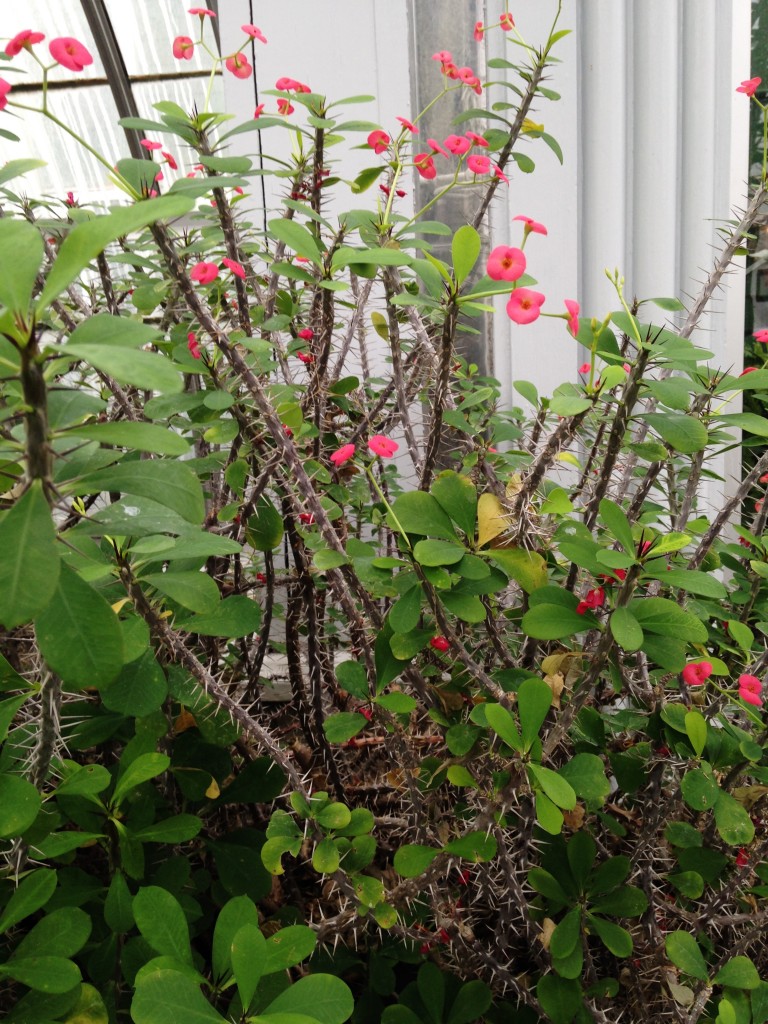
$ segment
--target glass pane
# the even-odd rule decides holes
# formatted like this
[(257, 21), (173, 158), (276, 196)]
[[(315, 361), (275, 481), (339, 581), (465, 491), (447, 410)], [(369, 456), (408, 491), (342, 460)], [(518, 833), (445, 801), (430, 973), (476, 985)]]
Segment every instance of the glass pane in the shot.
[[(0, 28), (3, 37), (13, 37), (20, 31), (27, 29), (44, 32), (46, 39), (34, 47), (34, 51), (43, 62), (52, 63), (48, 48), (50, 40), (59, 37), (73, 37), (85, 45), (95, 62), (77, 73), (58, 67), (53, 69), (48, 76), (50, 81), (72, 81), (75, 76), (79, 79), (106, 77), (104, 68), (99, 58), (92, 34), (79, 3), (52, 3), (48, 0), (24, 0), (23, 3), (3, 3)], [(12, 84), (16, 81), (37, 82), (42, 80), (41, 68), (29, 54), (23, 52), (13, 59), (13, 66), (24, 70), (24, 76), (13, 75)]]
[[(199, 37), (199, 18), (189, 15), (183, 5), (165, 0), (106, 0), (106, 7), (121, 49), (129, 76), (136, 76), (195, 71), (208, 68), (210, 61), (208, 56), (197, 47), (191, 60), (177, 60), (172, 54), (172, 45), (174, 38), (180, 35), (186, 35), (195, 40)], [(205, 38), (210, 48), (215, 49), (214, 37), (210, 25), (206, 25)]]

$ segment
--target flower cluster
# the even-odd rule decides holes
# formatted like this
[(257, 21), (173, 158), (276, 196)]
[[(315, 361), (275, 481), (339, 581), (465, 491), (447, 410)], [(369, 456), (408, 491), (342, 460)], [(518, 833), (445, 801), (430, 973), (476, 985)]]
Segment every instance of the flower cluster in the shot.
[(466, 85), (479, 95), (482, 93), (482, 85), (474, 70), (470, 66), (457, 67), (453, 60), (452, 52), (443, 50), (434, 54), (432, 59), (440, 61), (441, 67), (441, 73), (452, 80), (457, 80)]

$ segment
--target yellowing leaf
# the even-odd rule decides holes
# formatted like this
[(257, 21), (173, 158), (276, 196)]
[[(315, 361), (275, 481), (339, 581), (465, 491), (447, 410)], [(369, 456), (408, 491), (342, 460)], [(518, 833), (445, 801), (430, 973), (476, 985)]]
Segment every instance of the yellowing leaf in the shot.
[(371, 313), (371, 322), (377, 334), (385, 341), (389, 341), (389, 328), (386, 318), (380, 313), (375, 311)]
[(212, 776), (211, 782), (205, 792), (205, 796), (210, 799), (216, 799), (220, 794), (220, 788), (216, 780)]
[(558, 453), (556, 457), (558, 461), (560, 461), (572, 465), (578, 469), (581, 469), (581, 462), (573, 453), (566, 451)]
[(565, 684), (565, 677), (559, 672), (554, 674), (545, 676), (544, 680), (552, 691), (553, 697), (552, 706), (556, 709), (560, 709), (560, 696)]
[(482, 547), (506, 531), (508, 526), (507, 515), (499, 499), (494, 494), (486, 493), (479, 496), (477, 513), (478, 527), (478, 547)]
[(555, 922), (546, 916), (542, 922), (541, 932), (538, 937), (545, 950), (549, 949), (550, 939), (556, 927)]
[(129, 602), (130, 598), (126, 597), (111, 605), (112, 611), (116, 614), (118, 614), (124, 605)]
[(195, 728), (197, 724), (196, 720), (192, 714), (186, 709), (182, 709), (174, 724), (173, 732), (175, 736), (191, 728)]
[(522, 132), (525, 134), (533, 132), (540, 132), (544, 131), (544, 125), (536, 123), (528, 118), (524, 118), (522, 125)]

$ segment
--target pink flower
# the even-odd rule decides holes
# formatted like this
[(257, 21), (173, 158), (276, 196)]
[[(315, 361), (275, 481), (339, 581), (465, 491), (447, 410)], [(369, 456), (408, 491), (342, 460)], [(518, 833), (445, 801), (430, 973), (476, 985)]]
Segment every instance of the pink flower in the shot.
[(509, 185), (509, 180), (498, 165), (492, 163), (493, 176), (505, 183)]
[(758, 343), (764, 344), (768, 343), (768, 329), (762, 329), (754, 332), (753, 336)]
[(169, 167), (173, 170), (177, 170), (178, 166), (176, 161), (172, 154), (166, 151), (162, 151), (162, 155), (165, 159)]
[(458, 78), (465, 84), (472, 88), (479, 96), (482, 92), (482, 87), (479, 79), (472, 68), (467, 66), (458, 69), (457, 74)]
[(500, 19), (500, 26), (503, 31), (510, 31), (514, 27), (515, 23), (513, 17), (510, 12), (506, 12), (501, 14)]
[(260, 117), (263, 112), (265, 107), (265, 103), (260, 103), (255, 109), (253, 117), (256, 119)]
[(330, 455), (329, 459), (337, 468), (351, 459), (355, 454), (355, 444), (349, 443), (344, 445)]
[(526, 257), (521, 249), (504, 246), (498, 246), (492, 250), (488, 258), (486, 269), (488, 275), (492, 280), (517, 281), (526, 270)]
[(162, 149), (162, 143), (145, 139), (140, 140), (140, 145), (144, 148), (149, 151), (154, 151)]
[(368, 135), (367, 140), (368, 145), (372, 148), (377, 155), (386, 151), (390, 142), (390, 138), (384, 131), (379, 129), (372, 132)]
[(419, 153), (414, 158), (414, 165), (421, 177), (430, 180), (436, 178), (437, 172), (432, 155), (425, 153)]
[(564, 302), (568, 315), (567, 321), (569, 333), (575, 338), (579, 330), (579, 320), (580, 306), (578, 302), (574, 300), (566, 299)]
[(257, 27), (251, 24), (242, 25), (242, 29), (251, 39), (257, 39), (266, 45), (267, 39)]
[(185, 60), (191, 60), (194, 54), (194, 44), (191, 38), (187, 36), (179, 36), (174, 39), (172, 49), (173, 55), (176, 59)]
[(591, 364), (588, 362), (584, 362), (579, 368), (579, 374), (588, 374), (591, 369)]
[(297, 333), (297, 337), (306, 340), (312, 340), (314, 336), (314, 331), (310, 328), (304, 328)]
[(396, 120), (400, 122), (403, 127), (407, 129), (413, 134), (419, 134), (419, 128), (412, 122), (406, 118), (397, 116)]
[(481, 154), (471, 154), (467, 160), (467, 167), (475, 174), (479, 174), (483, 175), (488, 173), (490, 169), (490, 158)]
[(443, 64), (448, 64), (453, 62), (452, 53), (449, 51), (441, 50), (432, 55), (432, 59), (440, 61)]
[(488, 148), (488, 141), (482, 136), (472, 131), (467, 131), (465, 134), (467, 139), (473, 144), (484, 148)]
[(158, 170), (156, 174), (154, 179), (156, 182), (161, 181), (165, 178), (164, 177), (162, 170)]
[(546, 236), (548, 234), (547, 229), (543, 224), (535, 221), (531, 218), (523, 215), (519, 215), (513, 218), (514, 221), (520, 221), (525, 223), (524, 234), (526, 235), (530, 233), (538, 233)]
[(474, 28), (474, 39), (478, 42), (482, 42), (483, 38), (484, 27), (482, 21), (477, 21)]
[(760, 77), (755, 77), (751, 79), (743, 81), (740, 86), (736, 88), (737, 92), (742, 93), (749, 97), (754, 96), (762, 81)]
[(198, 341), (194, 332), (190, 332), (188, 335), (188, 339), (187, 346), (190, 353), (194, 359), (202, 359)]
[(305, 364), (312, 364), (314, 361), (314, 356), (310, 354), (306, 353), (302, 351), (297, 351), (296, 355), (300, 361), (301, 361)]
[(243, 280), (245, 279), (246, 275), (245, 271), (242, 265), (238, 262), (229, 258), (223, 258), (222, 263), (233, 275)]
[(374, 454), (383, 458), (391, 458), (399, 448), (399, 444), (390, 438), (383, 435), (378, 434), (372, 436), (368, 442), (368, 447)]
[(445, 150), (439, 142), (432, 138), (428, 138), (427, 143), (432, 149), (434, 153), (438, 152), (445, 157), (449, 158), (450, 154)]
[(540, 316), (540, 308), (545, 300), (545, 295), (526, 288), (517, 288), (511, 295), (506, 307), (507, 315), (516, 323), (523, 325), (534, 321)]
[(748, 674), (743, 674), (739, 676), (738, 685), (740, 689), (755, 694), (760, 694), (762, 690), (762, 682), (758, 677)]
[(45, 37), (43, 33), (35, 32), (32, 30), (22, 30), (13, 37), (8, 43), (5, 48), (6, 56), (13, 57), (19, 54), (23, 48), (29, 50), (33, 44), (34, 45), (42, 41)]
[(464, 136), (460, 136), (453, 134), (447, 137), (444, 144), (448, 150), (455, 155), (462, 155), (470, 149), (472, 143)]
[(206, 8), (200, 8), (196, 7), (188, 10), (188, 14), (189, 13), (194, 16), (200, 16), (201, 18), (206, 16), (211, 17), (217, 17), (214, 11), (210, 9)]
[(245, 79), (250, 77), (253, 69), (244, 53), (239, 52), (232, 55), (225, 60), (225, 67), (236, 77), (240, 79)]
[(739, 693), (739, 697), (745, 702), (754, 706), (763, 706), (763, 699), (757, 694), (750, 691), (740, 690)]
[(682, 680), (689, 686), (698, 686), (703, 685), (712, 673), (713, 669), (712, 665), (707, 661), (689, 663), (682, 669)]
[(93, 58), (84, 45), (74, 38), (68, 37), (62, 37), (51, 40), (49, 50), (54, 60), (59, 64), (69, 70), (76, 72), (82, 71), (84, 67), (93, 63)]
[(429, 642), (431, 647), (435, 650), (441, 652), (447, 652), (450, 648), (450, 643), (443, 635), (438, 635), (431, 638)]
[(743, 370), (738, 376), (743, 376), (747, 374), (752, 372), (756, 372), (759, 368), (752, 366), (747, 366)]
[(765, 474), (763, 474), (759, 479), (760, 484), (764, 484), (768, 483), (768, 473)]
[(204, 261), (200, 261), (194, 266), (190, 272), (190, 278), (195, 281), (201, 284), (208, 284), (214, 281), (218, 276), (219, 270), (216, 264)]
[(7, 96), (11, 89), (11, 84), (4, 79), (0, 77), (0, 112), (7, 106)]
[(289, 100), (285, 99), (278, 99), (278, 112), (282, 115), (289, 115), (294, 112), (294, 107)]

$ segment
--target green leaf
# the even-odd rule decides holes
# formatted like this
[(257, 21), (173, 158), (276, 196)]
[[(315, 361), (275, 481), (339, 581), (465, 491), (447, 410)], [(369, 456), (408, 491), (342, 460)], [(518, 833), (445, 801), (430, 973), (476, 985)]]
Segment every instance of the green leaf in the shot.
[(611, 632), (616, 642), (623, 650), (631, 652), (641, 648), (644, 638), (643, 630), (632, 612), (627, 607), (617, 607), (611, 614), (609, 621)]
[(329, 743), (345, 743), (360, 732), (368, 724), (366, 717), (356, 712), (339, 712), (328, 716), (324, 721), (323, 728)]
[(14, 950), (12, 955), (13, 959), (21, 959), (43, 955), (68, 958), (73, 956), (81, 950), (90, 936), (92, 924), (90, 916), (77, 907), (61, 907), (48, 914), (35, 924)]
[(140, 887), (134, 898), (132, 908), (137, 927), (149, 944), (158, 954), (171, 956), (185, 964), (192, 964), (192, 954), (189, 938), (189, 928), (182, 907), (174, 896), (167, 890), (158, 886)]
[(576, 795), (572, 787), (559, 773), (547, 768), (532, 763), (528, 765), (528, 770), (540, 790), (559, 808), (572, 811), (576, 804)]
[(246, 533), (249, 543), (257, 550), (265, 552), (271, 551), (281, 543), (284, 533), (283, 517), (268, 498), (262, 495), (257, 504), (253, 515), (248, 519)]
[(705, 643), (708, 636), (706, 626), (699, 618), (681, 608), (673, 601), (658, 597), (632, 600), (629, 605), (630, 610), (645, 631), (688, 641), (692, 643)]
[(456, 591), (447, 591), (438, 593), (440, 602), (453, 614), (462, 621), (472, 624), (482, 623), (486, 617), (486, 610), (481, 601), (478, 597)]
[(707, 762), (702, 762), (700, 767), (694, 768), (686, 772), (681, 781), (681, 790), (684, 800), (693, 810), (700, 812), (714, 807), (718, 797), (721, 792), (711, 767)]
[(704, 889), (704, 881), (702, 877), (698, 872), (692, 871), (685, 871), (669, 875), (668, 880), (684, 897), (691, 899), (697, 899), (701, 897)]
[(141, 978), (137, 984), (130, 1010), (134, 1024), (227, 1024), (226, 1020), (208, 1003), (196, 982), (178, 971), (170, 970), (158, 970)]
[(168, 571), (164, 573), (151, 574), (142, 577), (141, 582), (148, 585), (188, 610), (203, 614), (215, 611), (220, 601), (220, 592), (215, 582), (207, 573), (199, 571), (186, 571), (182, 572)]
[(475, 228), (470, 225), (463, 225), (455, 232), (452, 242), (452, 258), (456, 285), (461, 286), (473, 269), (479, 256), (481, 247), (481, 238)]
[(141, 496), (154, 500), (171, 509), (188, 522), (196, 525), (202, 523), (205, 515), (205, 505), (200, 481), (194, 472), (182, 462), (173, 460), (144, 460), (117, 464), (84, 477), (77, 483), (75, 494), (90, 494), (105, 491)]
[(183, 378), (181, 374), (181, 367), (177, 367), (166, 357), (159, 353), (95, 344), (84, 345), (68, 344), (57, 351), (72, 361), (84, 361), (95, 368), (112, 376), (120, 383), (146, 390), (164, 393), (175, 393), (183, 390)]
[(459, 474), (452, 470), (445, 470), (438, 475), (431, 488), (431, 494), (438, 502), (442, 508), (460, 528), (471, 541), (474, 537), (475, 533), (477, 510), (477, 492), (475, 486), (469, 478)]
[(487, 862), (495, 857), (497, 850), (497, 843), (495, 837), (490, 835), (483, 831), (471, 831), (460, 837), (447, 843), (444, 851), (475, 863)]
[(266, 940), (256, 923), (247, 923), (240, 928), (235, 935), (231, 945), (231, 964), (241, 1002), (245, 1010), (249, 1006), (261, 978), (266, 960)]
[(560, 922), (553, 931), (550, 942), (550, 952), (553, 957), (560, 959), (570, 956), (581, 937), (581, 908), (573, 908)]
[(419, 969), (417, 977), (417, 989), (423, 1005), (428, 1008), (427, 1015), (432, 1021), (442, 1021), (445, 999), (446, 980), (438, 966), (430, 961), (426, 961)]
[(756, 989), (760, 984), (760, 977), (756, 968), (751, 960), (745, 956), (735, 956), (720, 969), (713, 980), (715, 984), (746, 990)]
[(136, 757), (119, 776), (110, 802), (113, 807), (119, 806), (123, 798), (134, 788), (160, 775), (170, 767), (170, 759), (167, 755), (153, 752), (147, 752)]
[(548, 640), (561, 639), (596, 627), (597, 623), (594, 617), (588, 613), (584, 615), (580, 615), (570, 608), (560, 605), (542, 603), (530, 608), (522, 618), (521, 627), (525, 634), (535, 639)]
[(395, 853), (393, 865), (396, 872), (405, 878), (413, 878), (422, 874), (429, 866), (440, 851), (432, 848), (416, 844), (406, 844), (399, 847)]
[(529, 871), (528, 878), (528, 882), (534, 890), (548, 899), (556, 903), (565, 904), (568, 902), (568, 898), (559, 881), (549, 872), (540, 868), (534, 868)]
[(327, 803), (321, 810), (313, 814), (316, 822), (326, 829), (342, 829), (349, 825), (351, 818), (351, 812), (345, 804), (338, 802)]
[(524, 680), (518, 691), (518, 712), (520, 720), (521, 732), (525, 751), (529, 750), (538, 737), (539, 731), (552, 704), (553, 694), (551, 688), (542, 680), (534, 678)]
[(204, 615), (199, 615), (183, 620), (177, 620), (176, 625), (180, 630), (205, 636), (217, 636), (231, 638), (237, 638), (249, 635), (257, 631), (261, 622), (261, 608), (256, 602), (242, 595), (232, 595), (222, 600), (215, 611)]
[(54, 994), (69, 992), (81, 981), (81, 974), (77, 965), (70, 960), (54, 956), (36, 956), (10, 960), (0, 966), (0, 976), (10, 977), (36, 991)]
[(627, 554), (634, 555), (635, 551), (635, 544), (629, 522), (623, 510), (619, 505), (607, 499), (602, 499), (599, 508), (600, 518), (611, 536), (619, 542)]
[(439, 503), (431, 494), (421, 491), (409, 491), (399, 495), (393, 503), (392, 513), (388, 518), (392, 528), (397, 530), (397, 522), (409, 534), (436, 537), (456, 542), (458, 539), (454, 528), (450, 519)]
[(687, 932), (680, 930), (668, 933), (665, 939), (665, 947), (668, 958), (675, 966), (685, 974), (702, 981), (706, 981), (708, 973), (706, 963), (694, 936)]
[(499, 704), (488, 703), (484, 705), (486, 721), (507, 746), (519, 753), (523, 752), (523, 742), (514, 719), (510, 712)]
[(697, 711), (690, 711), (685, 714), (685, 727), (686, 733), (697, 756), (701, 756), (705, 748), (707, 737), (707, 723), (703, 716)]
[(56, 297), (71, 284), (86, 266), (113, 241), (141, 229), (154, 222), (184, 215), (194, 206), (194, 199), (182, 196), (165, 196), (140, 202), (132, 206), (118, 208), (105, 216), (99, 216), (78, 225), (70, 231), (60, 247), (53, 267), (47, 277), (44, 288), (37, 301), (36, 310), (38, 317)]
[(724, 600), (727, 595), (727, 589), (721, 581), (706, 572), (676, 568), (651, 570), (647, 566), (644, 575), (659, 580), (669, 587), (679, 588), (687, 592), (716, 600)]
[(559, 775), (569, 783), (579, 798), (585, 800), (592, 810), (604, 804), (610, 792), (610, 782), (606, 776), (604, 766), (600, 757), (592, 753), (582, 752), (577, 754), (569, 761), (559, 769)]
[(124, 875), (120, 870), (113, 875), (107, 894), (104, 907), (104, 918), (107, 925), (112, 931), (118, 934), (125, 934), (133, 928), (135, 923), (132, 907), (133, 898)]
[(639, 916), (644, 913), (648, 906), (647, 898), (642, 890), (634, 886), (623, 886), (595, 900), (593, 909), (602, 914), (608, 914), (617, 916), (632, 917)]
[(411, 258), (408, 254), (397, 248), (387, 248), (373, 247), (360, 250), (345, 246), (341, 246), (334, 254), (332, 264), (334, 271), (343, 266), (354, 266), (360, 264), (368, 264), (378, 266), (399, 266), (411, 264)]
[(161, 425), (141, 422), (90, 423), (67, 430), (67, 437), (81, 437), (96, 441), (100, 444), (163, 455), (171, 456), (184, 455), (190, 450), (190, 443), (178, 434)]
[(192, 559), (240, 553), (242, 549), (238, 543), (226, 537), (202, 531), (198, 532), (186, 533), (178, 537), (156, 536), (145, 537), (131, 545), (132, 556), (154, 561), (171, 561), (181, 559)]
[(536, 986), (536, 996), (551, 1024), (569, 1024), (583, 1006), (581, 988), (577, 981), (563, 978), (553, 974), (547, 974), (540, 978)]
[(674, 413), (647, 413), (643, 417), (659, 435), (670, 447), (683, 454), (692, 454), (705, 448), (708, 441), (708, 436), (706, 427), (702, 421), (691, 416)]
[[(234, 938), (245, 925), (258, 927), (259, 919), (258, 911), (252, 900), (246, 896), (242, 895), (231, 898), (222, 908), (217, 918), (213, 934), (212, 953), (213, 977), (215, 981), (221, 982), (231, 969), (231, 951)], [(266, 962), (266, 945), (259, 958)]]
[(0, 185), (3, 185), (18, 176), (21, 176), (32, 170), (46, 166), (46, 161), (33, 158), (19, 158), (5, 162), (0, 170)]
[(354, 1002), (351, 991), (345, 983), (335, 976), (326, 974), (313, 974), (301, 978), (280, 994), (264, 1011), (264, 1015), (299, 1013), (304, 1013), (311, 1008), (311, 1016), (322, 1024), (343, 1024), (353, 1014)]
[(270, 221), (268, 225), (269, 231), (274, 238), (283, 243), (298, 254), (310, 260), (317, 266), (322, 266), (322, 254), (315, 238), (306, 228), (292, 219), (278, 218)]
[[(421, 609), (423, 594), (421, 586), (417, 584), (406, 591), (395, 603), (390, 610), (388, 617), (389, 623), (396, 634), (406, 634), (417, 628), (421, 615)], [(446, 543), (437, 541), (431, 542), (426, 541), (418, 543)], [(421, 649), (420, 645), (414, 653)]]
[(4, 933), (21, 921), (46, 905), (56, 888), (57, 880), (57, 871), (41, 868), (32, 872), (23, 879), (14, 890), (0, 917), (0, 931)]
[(484, 982), (477, 980), (473, 980), (464, 983), (454, 999), (449, 1012), (446, 1024), (471, 1024), (485, 1015), (490, 1008), (492, 1001), (492, 995), (490, 990)]
[(595, 915), (590, 914), (587, 919), (589, 928), (596, 933), (608, 950), (617, 957), (624, 958), (631, 954), (633, 947), (633, 942), (630, 934), (626, 929)]
[(333, 839), (328, 838), (324, 838), (317, 844), (313, 853), (312, 862), (313, 867), (319, 874), (333, 874), (338, 870), (340, 862), (340, 855), (336, 844)]
[(198, 835), (202, 827), (202, 821), (197, 815), (184, 813), (165, 818), (153, 824), (131, 832), (132, 838), (144, 842), (151, 842), (172, 844), (183, 843)]
[(146, 651), (143, 655), (124, 666), (118, 676), (107, 685), (99, 687), (104, 706), (110, 710), (120, 712), (128, 716), (143, 717), (160, 708), (168, 695), (168, 686), (166, 678), (152, 651)]
[(0, 265), (4, 268), (0, 278), (0, 304), (4, 305), (9, 311), (20, 316), (26, 323), (37, 276), (43, 259), (44, 251), (43, 240), (39, 229), (25, 219), (16, 219), (7, 216), (0, 219)]
[(267, 961), (263, 974), (269, 974), (283, 971), (300, 963), (312, 954), (318, 941), (315, 932), (305, 925), (293, 925), (281, 929), (267, 940)]
[(749, 845), (755, 837), (755, 827), (747, 810), (734, 797), (722, 790), (718, 790), (714, 806), (714, 813), (717, 830), (722, 839), (731, 846)]
[(28, 622), (48, 605), (56, 592), (60, 566), (59, 551), (50, 509), (44, 495), (41, 481), (33, 481), (22, 497), (0, 520), (0, 623), (9, 629)]
[(66, 565), (62, 565), (56, 592), (48, 607), (36, 618), (35, 629), (40, 650), (48, 666), (67, 683), (73, 686), (107, 685), (116, 677), (123, 665), (123, 635), (118, 618), (106, 600)]
[(488, 553), (493, 562), (500, 567), (505, 574), (519, 584), (524, 591), (529, 594), (546, 585), (548, 581), (546, 560), (537, 552), (518, 548), (506, 548), (504, 549), (492, 550)]
[(415, 560), (422, 565), (431, 566), (454, 565), (460, 561), (466, 553), (465, 548), (455, 543), (439, 540), (421, 540), (416, 543), (413, 551)]

